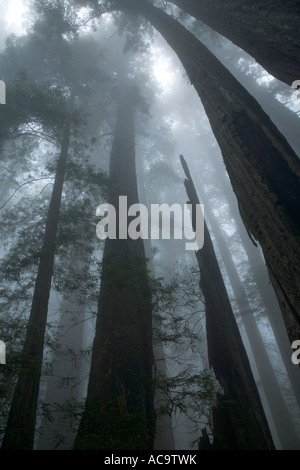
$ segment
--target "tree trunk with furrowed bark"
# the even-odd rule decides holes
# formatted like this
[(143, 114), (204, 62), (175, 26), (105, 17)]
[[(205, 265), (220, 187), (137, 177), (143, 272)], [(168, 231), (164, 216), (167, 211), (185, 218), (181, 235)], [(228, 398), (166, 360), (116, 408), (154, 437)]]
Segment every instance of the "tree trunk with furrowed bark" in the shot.
[(275, 77), (291, 86), (294, 81), (300, 78), (300, 48), (299, 44), (300, 30), (300, 13), (299, 2), (295, 0), (231, 0), (227, 1), (221, 0), (168, 0), (192, 16), (205, 23), (211, 28), (231, 41), (253, 57), (265, 70)]
[(289, 337), (291, 342), (300, 337), (300, 164), (299, 159), (286, 140), (256, 101), (206, 47), (192, 34), (162, 10), (143, 0), (133, 0), (121, 1), (114, 2), (119, 9), (144, 16), (162, 35), (180, 59), (203, 104), (214, 134), (220, 147), (231, 184), (237, 198), (241, 216), (250, 237), (258, 241), (262, 248), (271, 280), (279, 302)]
[[(132, 240), (119, 237), (117, 229), (117, 239), (106, 238), (102, 265), (101, 284), (95, 337), (93, 345), (91, 366), (86, 405), (75, 443), (75, 449), (114, 450), (144, 450), (153, 448), (155, 425), (153, 375), (152, 377), (154, 363), (152, 343), (151, 297), (148, 281), (144, 245), (142, 239)], [(118, 222), (119, 216), (119, 196), (127, 196), (128, 207), (138, 202), (135, 160), (134, 111), (128, 92), (124, 90), (120, 98), (115, 134), (111, 155), (110, 174), (112, 181), (112, 188), (109, 202), (116, 208)], [(130, 217), (127, 225), (117, 226), (127, 233)]]

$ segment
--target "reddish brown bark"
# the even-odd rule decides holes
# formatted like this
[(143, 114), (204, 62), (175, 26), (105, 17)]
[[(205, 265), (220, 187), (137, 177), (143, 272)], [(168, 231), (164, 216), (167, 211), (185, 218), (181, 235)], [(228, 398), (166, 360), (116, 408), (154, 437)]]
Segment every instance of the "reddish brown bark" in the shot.
[[(103, 256), (100, 293), (95, 337), (93, 345), (91, 367), (85, 411), (79, 429), (75, 444), (75, 449), (118, 450), (143, 450), (153, 448), (154, 434), (154, 394), (152, 373), (154, 362), (152, 344), (151, 297), (148, 284), (147, 270), (143, 240), (120, 239), (117, 233), (117, 239), (107, 239)], [(109, 201), (117, 210), (119, 205), (119, 196), (128, 196), (128, 206), (138, 202), (138, 197), (135, 162), (135, 149), (133, 109), (130, 99), (127, 95), (120, 98), (115, 134), (111, 156), (110, 173), (113, 185)]]

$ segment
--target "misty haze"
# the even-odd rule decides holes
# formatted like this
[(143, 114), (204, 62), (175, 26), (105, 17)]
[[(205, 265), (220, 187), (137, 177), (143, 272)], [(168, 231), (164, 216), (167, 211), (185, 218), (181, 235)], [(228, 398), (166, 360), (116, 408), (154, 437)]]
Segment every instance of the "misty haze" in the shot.
[[(300, 6), (293, 0), (41, 0), (0, 0), (0, 294), (0, 441), (2, 450), (101, 450), (108, 460), (103, 463), (139, 466), (139, 455), (150, 455), (148, 463), (167, 464), (196, 463), (190, 459), (205, 450), (300, 450), (300, 48), (299, 44)], [(187, 460), (179, 460), (181, 450)]]

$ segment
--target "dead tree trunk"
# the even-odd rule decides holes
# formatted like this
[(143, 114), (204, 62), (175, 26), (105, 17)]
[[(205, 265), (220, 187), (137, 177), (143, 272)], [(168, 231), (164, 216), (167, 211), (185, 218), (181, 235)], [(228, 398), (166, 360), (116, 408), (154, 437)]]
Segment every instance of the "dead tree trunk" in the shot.
[[(206, 311), (206, 323), (209, 363), (215, 373), (216, 377), (223, 389), (224, 393), (219, 399), (219, 403), (214, 412), (213, 432), (214, 440), (213, 449), (257, 450), (274, 448), (271, 435), (248, 359), (234, 316), (207, 227), (205, 223), (204, 244), (202, 249), (197, 251), (196, 255), (200, 270), (200, 286), (204, 296)], [(199, 202), (197, 194), (186, 163), (181, 155), (181, 161), (186, 175), (185, 186), (191, 204), (195, 207)], [(193, 220), (194, 231), (196, 226)]]

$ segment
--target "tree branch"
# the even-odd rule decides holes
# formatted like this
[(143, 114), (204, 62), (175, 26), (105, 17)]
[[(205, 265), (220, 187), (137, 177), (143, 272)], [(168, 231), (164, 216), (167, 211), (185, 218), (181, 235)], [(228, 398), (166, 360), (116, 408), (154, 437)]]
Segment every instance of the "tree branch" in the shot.
[(19, 189), (27, 184), (38, 181), (48, 179), (55, 179), (52, 177), (45, 177), (41, 178), (35, 179), (25, 182), (19, 186), (18, 187), (5, 203), (1, 206), (0, 205), (0, 210), (4, 208), (7, 203), (12, 199)]

